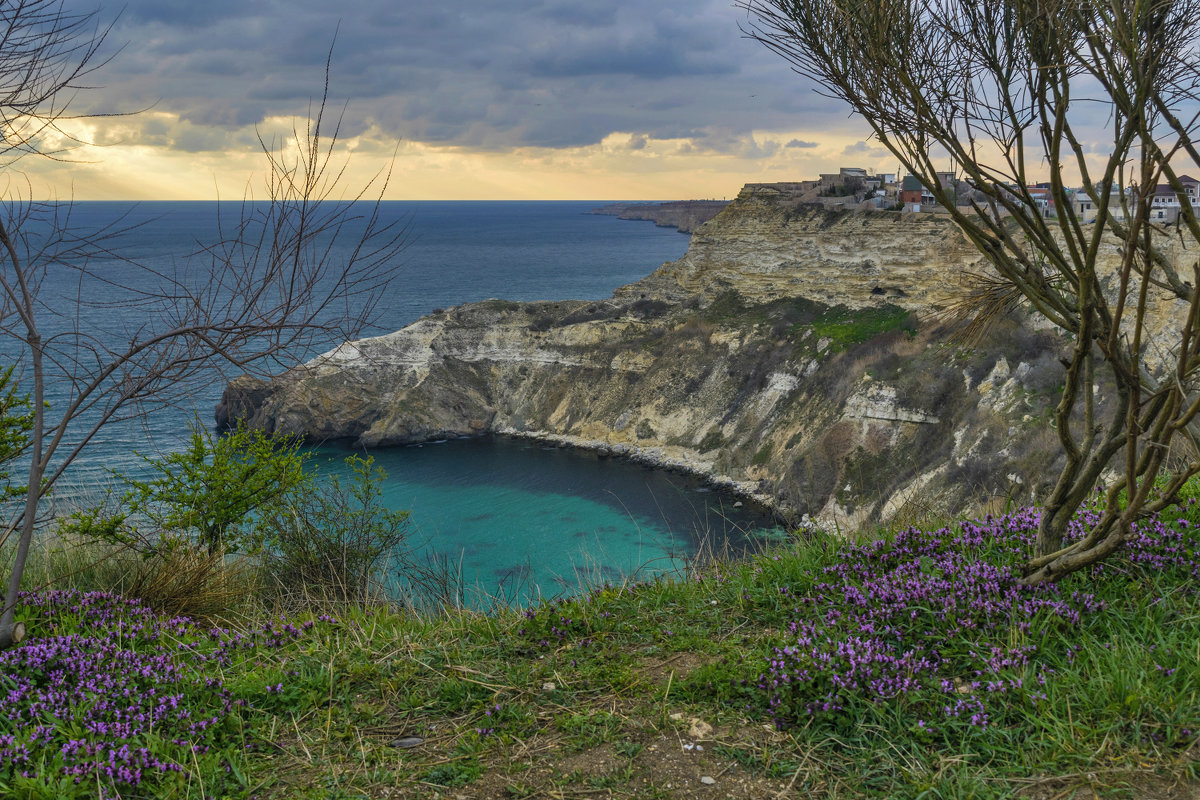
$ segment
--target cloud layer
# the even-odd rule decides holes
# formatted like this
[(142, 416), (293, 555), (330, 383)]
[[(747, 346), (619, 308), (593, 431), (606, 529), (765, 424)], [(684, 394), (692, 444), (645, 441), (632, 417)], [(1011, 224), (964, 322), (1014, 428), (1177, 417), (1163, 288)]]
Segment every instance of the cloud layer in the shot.
[[(848, 121), (843, 107), (817, 94), (781, 60), (738, 30), (744, 15), (725, 0), (597, 0), (585, 4), (574, 0), (338, 0), (127, 0), (106, 42), (114, 57), (96, 77), (101, 89), (80, 94), (73, 108), (90, 113), (143, 112), (96, 123), (91, 132), (99, 144), (203, 160), (223, 154), (255, 151), (258, 135), (286, 132), (287, 120), (306, 115), (322, 93), (326, 59), (331, 57), (329, 94), (342, 118), (341, 135), (366, 149), (399, 141), (488, 157), (539, 149), (566, 159), (570, 153), (630, 152), (657, 159), (710, 156), (755, 163), (781, 159), (841, 158), (845, 142), (863, 139), (862, 126)], [(847, 149), (844, 156), (875, 157), (873, 149)], [(848, 138), (830, 143), (844, 129)]]
[[(346, 133), (353, 135), (374, 125), (394, 136), (428, 143), (499, 149), (523, 146), (566, 147), (596, 144), (613, 131), (627, 131), (658, 139), (689, 137), (717, 149), (754, 130), (794, 128), (801, 115), (845, 114), (815, 94), (777, 58), (739, 33), (741, 14), (726, 1), (640, 0), (450, 0), (440, 3), (396, 2), (392, 0), (263, 0), (251, 3), (228, 0), (129, 0), (109, 39), (125, 48), (100, 75), (105, 89), (83, 99), (93, 111), (152, 109), (175, 114), (186, 124), (229, 131), (274, 117), (302, 114), (320, 91), (325, 61), (332, 44), (331, 95), (350, 99)], [(216, 140), (194, 136), (181, 147), (220, 147)]]

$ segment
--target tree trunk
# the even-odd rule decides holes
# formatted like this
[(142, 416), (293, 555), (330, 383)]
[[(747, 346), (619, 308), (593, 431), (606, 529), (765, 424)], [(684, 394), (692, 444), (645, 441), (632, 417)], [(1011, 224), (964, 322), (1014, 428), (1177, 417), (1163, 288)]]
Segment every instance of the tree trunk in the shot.
[(1083, 539), (1065, 548), (1049, 552), (1042, 552), (1039, 529), (1039, 551), (1037, 556), (1024, 566), (1025, 573), (1018, 583), (1028, 586), (1056, 581), (1068, 574), (1103, 560), (1118, 549), (1126, 541), (1130, 528), (1130, 520), (1125, 515), (1106, 512), (1092, 527)]
[[(35, 496), (35, 490), (31, 488), (27, 496), (21, 533), (5, 596), (3, 612), (0, 616), (0, 650), (19, 643), (25, 638), (25, 625), (15, 622), (15, 614), (20, 586), (33, 535), (37, 501)], [(35, 467), (31, 467), (31, 473), (40, 471)], [(40, 474), (37, 482), (40, 484)]]
[(44, 388), (44, 356), (43, 343), (34, 321), (28, 289), (19, 259), (7, 230), (0, 226), (0, 240), (8, 254), (19, 282), (24, 308), (20, 310), (27, 329), (26, 343), (30, 350), (34, 387), (33, 407), (34, 419), (31, 434), (31, 456), (21, 530), (0, 617), (0, 651), (18, 643), (26, 637), (25, 625), (15, 622), (16, 605), (24, 570), (35, 529), (37, 510), (43, 491), (44, 466), (43, 461), (45, 393)]

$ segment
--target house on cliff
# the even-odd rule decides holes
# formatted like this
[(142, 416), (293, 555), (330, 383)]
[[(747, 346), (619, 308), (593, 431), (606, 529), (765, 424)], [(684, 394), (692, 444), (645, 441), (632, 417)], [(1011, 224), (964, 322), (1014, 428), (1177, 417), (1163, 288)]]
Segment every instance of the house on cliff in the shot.
[(928, 201), (925, 200), (927, 193), (917, 176), (908, 175), (903, 178), (901, 186), (900, 199), (906, 211), (920, 211), (922, 202), (932, 202), (932, 195), (928, 195)]
[(1176, 221), (1185, 203), (1191, 208), (1195, 207), (1200, 200), (1200, 181), (1188, 175), (1184, 175), (1179, 177), (1179, 182), (1182, 186), (1182, 192), (1178, 193), (1169, 184), (1163, 183), (1158, 184), (1152, 199), (1151, 218), (1156, 221), (1168, 224)]
[[(1200, 207), (1200, 180), (1184, 174), (1179, 180), (1183, 190), (1178, 193), (1167, 184), (1159, 184), (1152, 198), (1151, 221), (1161, 224), (1170, 224), (1176, 221), (1184, 203), (1193, 208)], [(1007, 194), (1009, 200), (1028, 205), (1041, 217), (1056, 218), (1063, 212), (1064, 200), (1055, 198), (1050, 182), (1040, 182), (1021, 190), (1015, 185), (1010, 185)], [(935, 200), (933, 195), (915, 175), (905, 175), (899, 186), (899, 200), (907, 212), (945, 212)], [(1086, 187), (1065, 190), (1065, 203), (1075, 218), (1084, 224), (1095, 222), (1099, 215), (1101, 204), (1090, 195)], [(970, 181), (957, 181), (953, 173), (937, 173), (939, 185), (957, 194), (960, 211), (969, 212), (971, 195), (986, 207), (986, 201), (975, 192)], [(1121, 207), (1122, 193), (1132, 199), (1133, 190), (1113, 186), (1107, 212), (1119, 221), (1125, 217)], [(1007, 211), (999, 209), (1000, 216), (1007, 216)]]

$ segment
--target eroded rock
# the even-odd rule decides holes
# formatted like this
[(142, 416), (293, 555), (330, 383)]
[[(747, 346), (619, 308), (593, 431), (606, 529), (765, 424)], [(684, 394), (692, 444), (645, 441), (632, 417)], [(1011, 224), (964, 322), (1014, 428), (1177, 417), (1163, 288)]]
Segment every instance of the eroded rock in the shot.
[[(948, 220), (930, 215), (838, 213), (796, 205), (781, 194), (750, 186), (729, 208), (697, 230), (686, 256), (604, 301), (515, 302), (491, 300), (441, 311), (392, 334), (348, 343), (268, 383), (242, 377), (230, 382), (216, 415), (222, 425), (242, 420), (262, 430), (376, 446), (485, 434), (525, 436), (696, 473), (792, 515), (840, 530), (904, 515), (918, 504), (923, 512), (955, 513), (982, 508), (993, 496), (1035, 499), (1054, 476), (1058, 439), (1046, 434), (1065, 342), (1021, 317), (1002, 320), (973, 352), (944, 347), (946, 335), (933, 313), (955, 294), (964, 270), (980, 268), (978, 256)], [(1165, 300), (1155, 312), (1170, 317), (1176, 306)]]

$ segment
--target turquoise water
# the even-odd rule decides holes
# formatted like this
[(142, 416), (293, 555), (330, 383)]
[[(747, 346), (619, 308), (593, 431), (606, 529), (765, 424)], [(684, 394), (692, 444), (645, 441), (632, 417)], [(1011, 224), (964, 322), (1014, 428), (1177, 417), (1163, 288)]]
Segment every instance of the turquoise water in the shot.
[[(378, 450), (370, 454), (389, 474), (383, 494), (391, 507), (410, 509), (411, 543), (452, 566), (467, 590), (467, 600), (478, 606), (495, 596), (526, 602), (536, 597), (568, 593), (583, 585), (648, 577), (680, 568), (698, 552), (741, 552), (754, 548), (775, 525), (768, 516), (707, 488), (698, 479), (595, 454), (547, 446), (527, 440), (488, 437)], [(338, 470), (346, 451), (324, 447), (315, 453), (325, 469)]]
[[(611, 579), (670, 570), (704, 547), (746, 547), (743, 530), (766, 522), (690, 479), (611, 459), (518, 441), (487, 439), (375, 451), (376, 461), (390, 473), (385, 492), (392, 507), (411, 510), (412, 539), (428, 557), (439, 557), (461, 569), (463, 582), (485, 594), (527, 597), (559, 594), (586, 580)], [(408, 242), (374, 333), (395, 330), (438, 308), (494, 297), (518, 300), (601, 298), (685, 253), (688, 237), (669, 229), (585, 213), (600, 203), (578, 202), (384, 203), (383, 216), (406, 227)], [(227, 228), (236, 206), (216, 203), (79, 203), (73, 210), (74, 226), (96, 230), (119, 218), (131, 229), (108, 245), (125, 259), (94, 258), (90, 275), (51, 271), (40, 295), (47, 306), (46, 328), (77, 326), (106, 346), (119, 346), (131, 327), (144, 321), (130, 309), (122, 284), (152, 289), (155, 271), (185, 274), (200, 243), (214, 239), (220, 214)], [(213, 372), (190, 389), (128, 421), (107, 425), (68, 472), (58, 494), (68, 500), (110, 480), (113, 470), (136, 474), (141, 463), (137, 453), (159, 454), (181, 446), (189, 424), (209, 425), (227, 375)], [(52, 411), (68, 400), (62, 383), (49, 394)], [(297, 360), (317, 354), (293, 353)]]

